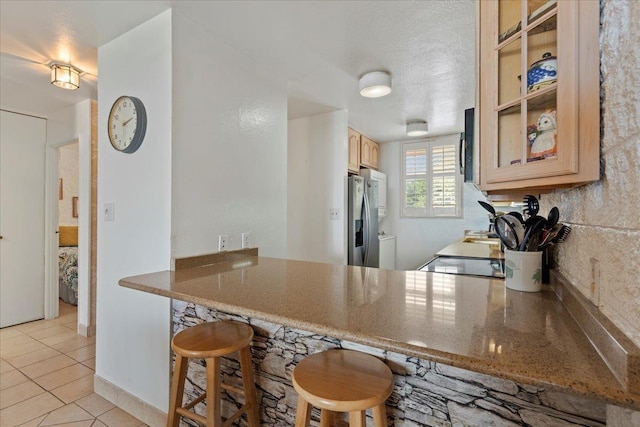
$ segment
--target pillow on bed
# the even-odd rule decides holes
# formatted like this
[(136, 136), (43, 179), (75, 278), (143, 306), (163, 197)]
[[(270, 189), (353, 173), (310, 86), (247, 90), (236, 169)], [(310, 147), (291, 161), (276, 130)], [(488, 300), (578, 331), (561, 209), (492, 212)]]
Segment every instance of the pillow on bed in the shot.
[(74, 246), (78, 246), (78, 226), (59, 226), (59, 247)]

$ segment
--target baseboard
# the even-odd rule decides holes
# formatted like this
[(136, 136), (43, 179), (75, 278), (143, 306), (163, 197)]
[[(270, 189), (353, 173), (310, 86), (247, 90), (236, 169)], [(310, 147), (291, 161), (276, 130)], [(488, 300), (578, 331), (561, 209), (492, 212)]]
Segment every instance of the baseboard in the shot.
[(99, 376), (94, 374), (94, 392), (151, 427), (165, 427), (167, 420), (167, 414), (155, 407), (143, 401), (137, 397)]
[(80, 323), (78, 323), (77, 330), (78, 335), (85, 336), (83, 337), (88, 337), (88, 326)]
[(96, 326), (94, 325), (87, 325), (89, 326), (79, 323), (78, 324), (78, 334), (82, 336), (87, 337), (95, 336), (96, 334)]

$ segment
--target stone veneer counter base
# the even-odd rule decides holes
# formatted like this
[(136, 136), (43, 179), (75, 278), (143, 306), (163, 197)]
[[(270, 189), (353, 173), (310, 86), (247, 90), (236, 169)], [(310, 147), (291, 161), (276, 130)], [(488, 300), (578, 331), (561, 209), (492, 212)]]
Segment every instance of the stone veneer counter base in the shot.
[(506, 289), (503, 281), (416, 271), (396, 271), (249, 256), (205, 266), (153, 273), (123, 279), (118, 283), (122, 286), (164, 296), (235, 315), (306, 331), (338, 340), (344, 340), (419, 359), (486, 374), (553, 391), (576, 393), (634, 409), (640, 408), (640, 394), (628, 392), (616, 379), (554, 293), (549, 288), (539, 293), (523, 293)]

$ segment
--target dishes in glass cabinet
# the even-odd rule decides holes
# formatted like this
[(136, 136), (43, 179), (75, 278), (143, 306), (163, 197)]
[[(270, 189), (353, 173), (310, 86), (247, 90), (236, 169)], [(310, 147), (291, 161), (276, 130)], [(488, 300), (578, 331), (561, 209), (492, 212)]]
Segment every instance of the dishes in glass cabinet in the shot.
[(537, 135), (531, 146), (531, 152), (532, 156), (545, 158), (555, 156), (557, 152), (556, 140), (557, 138), (557, 127), (556, 122), (557, 114), (556, 110), (549, 110), (541, 114), (537, 123)]
[[(536, 124), (532, 124), (527, 127), (527, 137), (530, 147), (530, 156), (527, 157), (527, 163), (545, 159), (557, 155), (557, 110), (547, 110), (541, 114)], [(521, 164), (521, 159), (515, 159), (510, 162), (511, 165)]]
[(532, 64), (527, 73), (527, 91), (530, 92), (537, 90), (556, 82), (557, 80), (557, 58), (549, 52), (543, 54), (542, 58)]

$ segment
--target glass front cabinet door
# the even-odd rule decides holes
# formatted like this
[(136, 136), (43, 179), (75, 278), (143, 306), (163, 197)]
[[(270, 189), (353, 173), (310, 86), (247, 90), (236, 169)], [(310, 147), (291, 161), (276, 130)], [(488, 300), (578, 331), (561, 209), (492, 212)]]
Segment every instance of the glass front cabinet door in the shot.
[(487, 0), (479, 2), (480, 18), (479, 34), (480, 88), (480, 138), (481, 156), (480, 187), (491, 194), (536, 190), (543, 192), (558, 188), (573, 186), (599, 179), (599, 122), (600, 114), (599, 85), (599, 5), (597, 1), (550, 0)]

